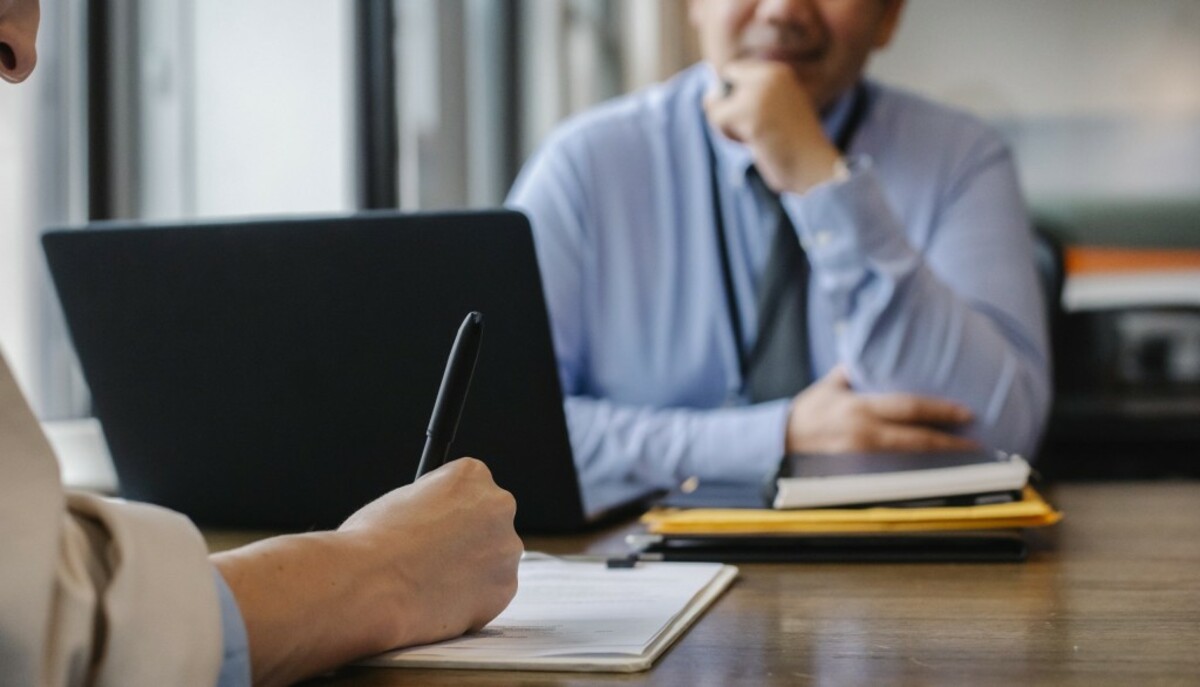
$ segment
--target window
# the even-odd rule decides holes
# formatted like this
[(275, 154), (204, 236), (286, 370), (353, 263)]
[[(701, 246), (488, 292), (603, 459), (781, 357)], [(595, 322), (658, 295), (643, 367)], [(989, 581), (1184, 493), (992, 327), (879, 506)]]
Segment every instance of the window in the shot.
[[(0, 337), (39, 413), (47, 419), (87, 414), (88, 400), (44, 271), (35, 236), (43, 226), (78, 226), (91, 219), (186, 220), (235, 215), (349, 212), (361, 206), (365, 157), (355, 138), (360, 109), (362, 8), (372, 4), (390, 14), (394, 68), (396, 151), (374, 151), (378, 159), (396, 162), (396, 204), (408, 210), (499, 205), (526, 155), (559, 118), (675, 70), (689, 59), (682, 0), (649, 3), (637, 0), (228, 0), (156, 0), (95, 3), (43, 0), (42, 66), (30, 86), (0, 93), (0, 117), (15, 124), (0, 141), (0, 181), (22, 177), (0, 189), (17, 200), (0, 206), (5, 287), (0, 298)], [(38, 176), (23, 175), (38, 160)]]

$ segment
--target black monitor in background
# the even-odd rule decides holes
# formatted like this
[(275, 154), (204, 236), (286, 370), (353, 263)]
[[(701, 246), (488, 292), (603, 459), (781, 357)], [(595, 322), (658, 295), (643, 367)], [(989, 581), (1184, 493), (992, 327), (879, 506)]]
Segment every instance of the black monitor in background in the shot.
[(42, 244), (117, 472), (122, 496), (175, 508), (204, 526), (299, 529), (334, 527), (361, 505), (413, 479), (442, 372), (458, 326), (467, 312), (482, 311), (487, 323), (474, 379), (451, 454), (475, 456), (487, 462), (497, 482), (517, 496), (517, 526), (524, 531), (572, 531), (638, 496), (637, 489), (614, 485), (610, 499), (584, 508), (568, 438), (541, 283), (528, 222), (521, 213), (497, 212), (410, 215), (375, 213), (351, 217), (253, 220), (166, 226), (107, 224), (45, 233)]

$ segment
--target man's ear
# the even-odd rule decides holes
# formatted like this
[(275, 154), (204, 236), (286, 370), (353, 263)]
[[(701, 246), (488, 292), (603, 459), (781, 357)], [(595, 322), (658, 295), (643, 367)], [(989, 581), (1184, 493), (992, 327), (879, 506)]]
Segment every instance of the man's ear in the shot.
[(880, 23), (877, 29), (873, 44), (873, 49), (880, 49), (889, 45), (899, 24), (900, 17), (905, 4), (905, 0), (881, 0), (885, 5)]

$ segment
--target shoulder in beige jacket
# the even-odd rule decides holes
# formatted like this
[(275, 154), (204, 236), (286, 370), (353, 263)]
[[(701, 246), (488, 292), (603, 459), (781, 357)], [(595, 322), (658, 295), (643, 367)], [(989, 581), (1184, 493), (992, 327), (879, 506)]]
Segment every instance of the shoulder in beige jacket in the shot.
[(175, 685), (214, 686), (222, 659), (221, 617), (215, 584), (203, 539), (191, 522), (181, 515), (158, 507), (63, 492), (56, 460), (4, 359), (0, 354), (0, 685), (120, 685), (128, 687)]

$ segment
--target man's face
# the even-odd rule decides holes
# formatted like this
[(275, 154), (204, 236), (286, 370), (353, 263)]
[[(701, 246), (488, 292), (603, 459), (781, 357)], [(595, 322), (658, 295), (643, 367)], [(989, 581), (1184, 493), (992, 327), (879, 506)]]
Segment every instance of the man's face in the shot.
[(40, 18), (40, 10), (38, 0), (0, 0), (0, 77), (11, 83), (17, 83), (24, 80), (32, 71), (36, 63), (35, 41)]
[(870, 52), (889, 43), (905, 0), (690, 0), (689, 12), (692, 24), (697, 28), (704, 58), (719, 70), (725, 63), (737, 59), (760, 59), (780, 61), (790, 66), (817, 106), (822, 109), (859, 79)]

